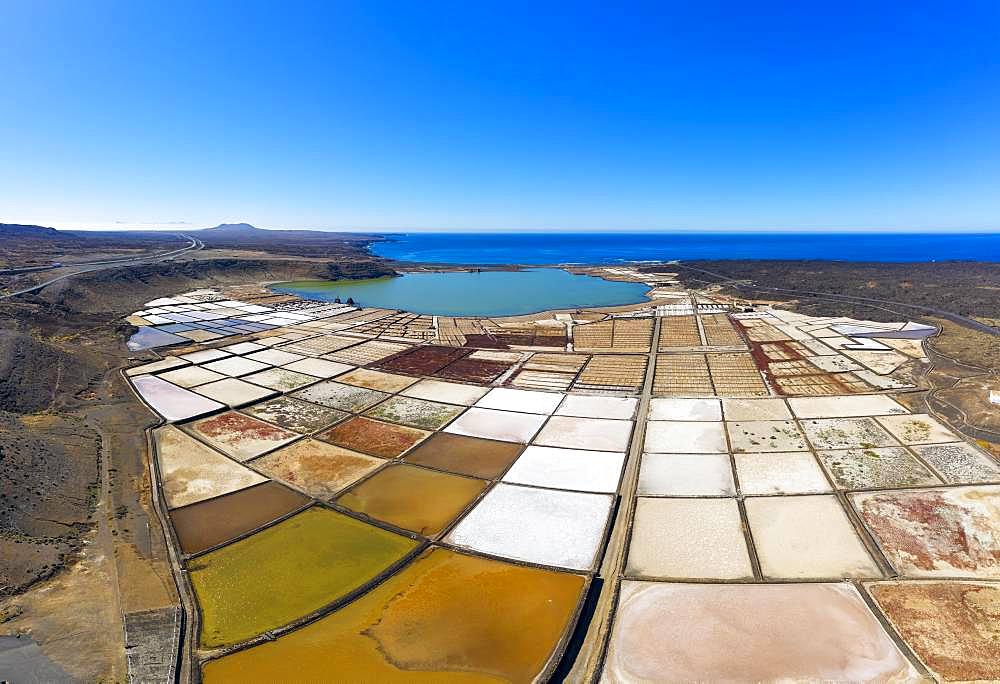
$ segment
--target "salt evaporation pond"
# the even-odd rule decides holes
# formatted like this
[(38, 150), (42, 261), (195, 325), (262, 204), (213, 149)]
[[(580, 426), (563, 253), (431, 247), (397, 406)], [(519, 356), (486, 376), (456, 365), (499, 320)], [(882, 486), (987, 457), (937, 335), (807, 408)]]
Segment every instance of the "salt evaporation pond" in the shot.
[(327, 301), (352, 299), (361, 306), (403, 310), (421, 314), (453, 316), (489, 316), (518, 315), (556, 309), (625, 305), (645, 302), (649, 287), (641, 283), (607, 281), (597, 277), (573, 274), (560, 269), (533, 269), (520, 271), (409, 273), (397, 277), (361, 280), (321, 281), (293, 281), (274, 285), (271, 289), (277, 292), (294, 294), (306, 299)]
[(587, 584), (584, 575), (523, 566), (437, 548), (423, 553), (416, 561), (348, 605), (290, 633), (206, 663), (202, 680), (207, 683), (258, 681), (323, 681), (331, 679), (373, 682), (447, 682), (547, 680), (554, 654), (573, 624), (574, 615)]

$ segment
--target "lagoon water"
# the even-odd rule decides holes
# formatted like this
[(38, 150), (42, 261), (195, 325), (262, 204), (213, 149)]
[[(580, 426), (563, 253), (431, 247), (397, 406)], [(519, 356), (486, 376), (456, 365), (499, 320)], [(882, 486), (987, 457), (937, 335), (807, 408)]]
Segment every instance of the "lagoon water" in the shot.
[(352, 281), (300, 281), (277, 284), (270, 288), (275, 291), (294, 294), (307, 299), (332, 301), (336, 298), (346, 301), (349, 297), (362, 306), (400, 309), (415, 313), (452, 316), (493, 316), (525, 314), (554, 309), (632, 304), (646, 301), (645, 293), (650, 289), (644, 284), (607, 281), (596, 277), (572, 274), (559, 269), (532, 269), (523, 271), (412, 273), (400, 277)]
[(415, 233), (387, 235), (388, 241), (373, 243), (372, 251), (381, 256), (405, 261), (457, 264), (509, 264), (542, 265), (573, 263), (611, 264), (625, 261), (715, 259), (830, 259), (852, 261), (888, 261), (892, 262), (961, 260), (1000, 261), (1000, 233), (909, 233), (676, 233), (636, 233)]

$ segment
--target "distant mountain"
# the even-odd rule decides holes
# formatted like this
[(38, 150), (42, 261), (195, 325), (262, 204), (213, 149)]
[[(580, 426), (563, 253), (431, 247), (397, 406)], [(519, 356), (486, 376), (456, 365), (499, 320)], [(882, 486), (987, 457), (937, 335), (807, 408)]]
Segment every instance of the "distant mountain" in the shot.
[[(33, 239), (79, 240), (91, 240), (112, 239), (120, 241), (127, 240), (133, 240), (140, 236), (145, 239), (149, 238), (176, 240), (176, 234), (163, 231), (115, 230), (80, 230), (58, 229), (36, 225), (0, 223), (0, 236)], [(162, 238), (156, 236), (161, 234)]]
[(256, 244), (274, 244), (282, 242), (318, 243), (370, 241), (381, 237), (374, 234), (367, 234), (304, 229), (291, 230), (281, 229), (262, 229), (247, 223), (225, 223), (214, 227), (192, 231), (209, 244), (218, 244), (239, 242), (245, 245)]
[(13, 237), (36, 238), (59, 238), (63, 236), (54, 228), (34, 225), (0, 223), (0, 236)]
[(265, 232), (264, 230), (247, 223), (224, 223), (212, 228), (204, 229), (198, 232), (202, 234), (206, 234), (210, 233), (214, 235), (219, 235), (224, 234), (228, 235), (249, 234), (259, 234)]

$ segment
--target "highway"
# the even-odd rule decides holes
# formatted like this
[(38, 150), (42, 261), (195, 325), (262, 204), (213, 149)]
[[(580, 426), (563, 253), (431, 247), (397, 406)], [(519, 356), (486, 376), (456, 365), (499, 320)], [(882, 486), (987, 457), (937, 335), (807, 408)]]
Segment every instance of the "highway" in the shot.
[(167, 252), (139, 257), (131, 257), (79, 263), (65, 268), (78, 268), (80, 269), (48, 280), (28, 288), (0, 296), (0, 300), (38, 291), (54, 283), (86, 273), (124, 266), (153, 263), (166, 260), (186, 252), (204, 249), (204, 243), (198, 238), (185, 234), (178, 234), (190, 242), (185, 247)]

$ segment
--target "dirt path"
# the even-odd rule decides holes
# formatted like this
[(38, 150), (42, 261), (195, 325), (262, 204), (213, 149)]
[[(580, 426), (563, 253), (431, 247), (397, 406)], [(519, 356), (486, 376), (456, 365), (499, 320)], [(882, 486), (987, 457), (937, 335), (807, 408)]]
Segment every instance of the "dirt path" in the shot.
[(124, 634), (122, 628), (113, 535), (110, 520), (112, 513), (110, 498), (109, 466), (102, 434), (102, 449), (98, 500), (94, 512), (95, 528), (87, 538), (77, 561), (51, 579), (33, 587), (28, 593), (8, 599), (7, 606), (16, 606), (19, 615), (3, 624), (3, 632), (9, 634), (27, 634), (36, 642), (45, 658), (57, 664), (76, 680), (83, 682), (127, 682)]
[(115, 541), (111, 521), (114, 515), (114, 509), (110, 468), (112, 450), (109, 436), (101, 426), (97, 424), (96, 429), (101, 438), (100, 479), (100, 493), (96, 508), (97, 529), (94, 544), (103, 556), (111, 559), (107, 573), (110, 579), (108, 593), (112, 599), (112, 605), (116, 618), (113, 624), (121, 634), (122, 657), (114, 659), (111, 663), (112, 669), (110, 674), (113, 681), (125, 681), (129, 678), (124, 660), (124, 633), (120, 623), (123, 610), (120, 592), (120, 583), (115, 548)]

